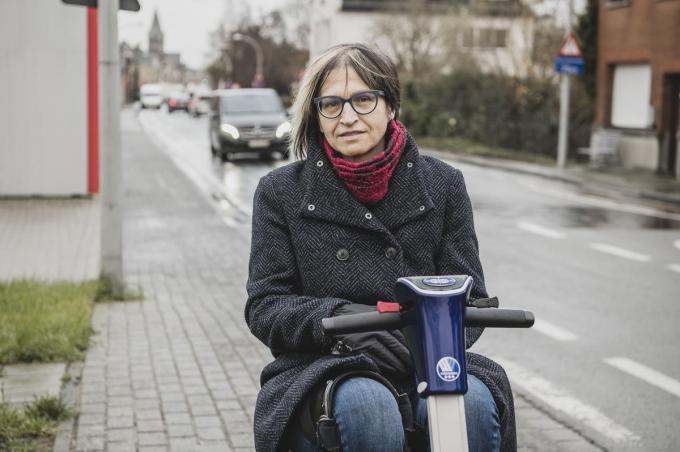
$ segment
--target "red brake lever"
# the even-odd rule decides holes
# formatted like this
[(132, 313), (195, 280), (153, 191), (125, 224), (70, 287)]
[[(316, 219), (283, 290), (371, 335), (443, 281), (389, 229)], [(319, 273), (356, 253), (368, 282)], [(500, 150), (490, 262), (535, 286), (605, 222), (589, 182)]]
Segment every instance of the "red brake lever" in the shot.
[(377, 304), (377, 311), (380, 313), (399, 313), (401, 308), (400, 303), (382, 301), (378, 301)]

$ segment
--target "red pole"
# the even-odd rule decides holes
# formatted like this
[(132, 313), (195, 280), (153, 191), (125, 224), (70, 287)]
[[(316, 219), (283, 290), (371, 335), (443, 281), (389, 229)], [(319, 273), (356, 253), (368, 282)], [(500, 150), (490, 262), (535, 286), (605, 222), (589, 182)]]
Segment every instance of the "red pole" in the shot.
[(99, 132), (98, 77), (98, 17), (96, 8), (87, 8), (87, 103), (88, 117), (87, 121), (88, 133), (88, 193), (95, 194), (99, 192)]

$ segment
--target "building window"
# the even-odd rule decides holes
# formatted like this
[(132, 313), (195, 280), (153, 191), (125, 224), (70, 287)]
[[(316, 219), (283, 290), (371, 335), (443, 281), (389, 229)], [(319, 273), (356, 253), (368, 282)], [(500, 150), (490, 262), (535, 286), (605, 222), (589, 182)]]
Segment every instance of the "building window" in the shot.
[(474, 30), (471, 28), (465, 28), (462, 32), (462, 46), (468, 48), (470, 48), (474, 46)]
[(613, 78), (612, 95), (611, 124), (615, 127), (640, 129), (651, 127), (653, 120), (650, 104), (651, 82), (651, 68), (649, 64), (615, 65)]
[(478, 41), (478, 47), (488, 48), (493, 47), (506, 47), (507, 35), (507, 30), (501, 29), (487, 28), (483, 28), (479, 30)]
[(626, 7), (630, 6), (631, 0), (607, 0), (606, 4), (608, 8), (613, 8)]

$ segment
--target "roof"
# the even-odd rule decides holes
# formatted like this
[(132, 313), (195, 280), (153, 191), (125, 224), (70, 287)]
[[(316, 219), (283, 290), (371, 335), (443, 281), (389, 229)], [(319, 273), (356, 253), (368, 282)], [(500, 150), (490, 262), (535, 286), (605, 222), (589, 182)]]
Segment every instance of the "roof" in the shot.
[[(516, 16), (522, 12), (523, 8), (521, 0), (507, 0), (503, 1), (485, 0), (423, 0), (427, 9), (431, 11), (444, 11), (456, 6), (468, 7), (474, 14), (484, 16), (492, 16), (507, 17)], [(410, 0), (342, 0), (341, 11), (346, 12), (371, 12), (394, 11), (392, 12), (405, 11), (409, 6)]]
[(159, 21), (158, 15), (158, 11), (157, 8), (154, 12), (154, 17), (152, 26), (149, 34), (156, 35), (162, 34), (162, 32)]

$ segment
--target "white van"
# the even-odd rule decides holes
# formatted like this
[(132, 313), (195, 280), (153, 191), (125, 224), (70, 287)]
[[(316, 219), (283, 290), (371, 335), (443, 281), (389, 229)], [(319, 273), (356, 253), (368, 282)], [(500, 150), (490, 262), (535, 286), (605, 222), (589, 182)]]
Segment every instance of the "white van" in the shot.
[(161, 89), (161, 86), (157, 84), (145, 84), (140, 87), (140, 98), (141, 108), (160, 108), (163, 100)]

